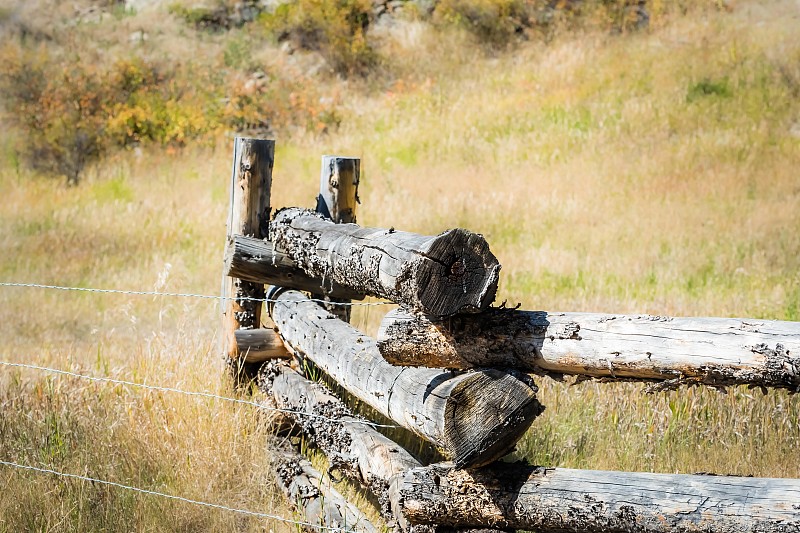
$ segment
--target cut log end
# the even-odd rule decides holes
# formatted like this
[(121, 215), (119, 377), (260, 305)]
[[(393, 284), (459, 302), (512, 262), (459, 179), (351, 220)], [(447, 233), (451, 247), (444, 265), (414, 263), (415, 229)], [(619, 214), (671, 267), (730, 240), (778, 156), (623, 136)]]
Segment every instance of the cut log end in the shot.
[(239, 329), (234, 332), (235, 340), (235, 344), (237, 351), (233, 356), (240, 358), (246, 363), (256, 363), (265, 361), (276, 358), (283, 359), (290, 359), (291, 355), (284, 345), (278, 333), (272, 329), (260, 328), (256, 329)]
[(502, 457), (513, 450), (515, 444), (524, 434), (537, 416), (543, 412), (544, 407), (536, 398), (537, 389), (530, 378), (496, 370), (485, 370), (472, 374), (457, 385), (452, 392), (445, 411), (444, 447), (453, 454), (453, 462), (459, 467), (475, 467), (487, 464)]
[[(448, 316), (461, 312), (478, 312), (487, 308), (494, 300), (498, 286), (500, 265), (497, 259), (491, 252), (487, 243), (483, 237), (463, 229), (454, 229), (443, 233), (431, 241), (429, 248), (422, 255), (422, 259), (416, 263), (416, 271), (413, 276), (399, 280), (402, 285), (408, 279), (413, 283), (410, 287), (419, 303), (418, 310), (424, 310), (429, 314), (436, 316)], [(399, 292), (407, 292), (403, 288)]]

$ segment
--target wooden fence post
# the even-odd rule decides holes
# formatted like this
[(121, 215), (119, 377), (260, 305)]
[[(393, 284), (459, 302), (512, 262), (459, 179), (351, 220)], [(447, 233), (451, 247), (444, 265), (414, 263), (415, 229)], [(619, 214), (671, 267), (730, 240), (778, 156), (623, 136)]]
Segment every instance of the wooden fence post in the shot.
[[(358, 187), (360, 180), (360, 159), (327, 155), (322, 157), (320, 180), (320, 193), (317, 200), (316, 211), (329, 218), (336, 223), (357, 223), (356, 214), (357, 206), (360, 202), (358, 195)], [(334, 305), (338, 303), (349, 303), (350, 300), (334, 298), (316, 293), (311, 296), (317, 298), (323, 298), (333, 305), (325, 305), (327, 310), (341, 319), (349, 322), (351, 315), (351, 306)]]
[[(234, 143), (234, 159), (231, 180), (231, 200), (227, 226), (227, 237), (226, 250), (237, 234), (262, 239), (269, 235), (270, 199), (275, 141), (237, 137)], [(223, 306), (223, 329), (222, 338), (225, 355), (238, 371), (244, 364), (262, 361), (267, 357), (282, 355), (285, 351), (277, 333), (271, 329), (260, 329), (263, 302), (251, 299), (263, 299), (265, 294), (264, 285), (235, 278), (226, 278), (223, 282), (223, 295), (226, 299)]]

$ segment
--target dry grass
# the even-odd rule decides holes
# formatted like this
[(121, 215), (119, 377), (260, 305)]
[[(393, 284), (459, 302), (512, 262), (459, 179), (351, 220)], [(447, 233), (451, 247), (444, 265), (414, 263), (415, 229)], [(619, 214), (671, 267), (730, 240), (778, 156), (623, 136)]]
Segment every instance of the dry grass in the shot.
[[(331, 91), (348, 95), (343, 128), (328, 137), (303, 134), (279, 140), (273, 197), (275, 205), (313, 205), (320, 154), (339, 153), (363, 157), (362, 223), (430, 233), (459, 225), (485, 234), (504, 267), (499, 297), (532, 309), (800, 319), (800, 41), (797, 2), (776, 0), (738, 3), (734, 10), (674, 18), (647, 33), (628, 35), (564, 35), (547, 44), (528, 43), (511, 53), (483, 56), (459, 33), (436, 33), (414, 21), (400, 28), (389, 43), (396, 62), (395, 80), (378, 92), (330, 79)], [(80, 187), (67, 188), (17, 167), (10, 139), (6, 138), (0, 178), (0, 280), (216, 294), (219, 289), (231, 142), (223, 138), (215, 148), (188, 148), (179, 152), (122, 153), (92, 168)], [(289, 516), (269, 481), (265, 430), (252, 409), (3, 369), (0, 373), (0, 459), (48, 466), (200, 499)], [(638, 385), (564, 385), (542, 380), (541, 400), (547, 407), (517, 452), (536, 462), (560, 466), (672, 472), (711, 471), (761, 476), (800, 477), (800, 465), (791, 459), (800, 443), (800, 401), (781, 392), (683, 390), (646, 397)], [(0, 358), (225, 394), (231, 393), (216, 348), (217, 309), (209, 301), (51, 292), (0, 288)], [(0, 531), (284, 529), (288, 526), (3, 468), (0, 473), (7, 497), (0, 499)], [(365, 307), (354, 314), (358, 326), (373, 333), (383, 311)]]

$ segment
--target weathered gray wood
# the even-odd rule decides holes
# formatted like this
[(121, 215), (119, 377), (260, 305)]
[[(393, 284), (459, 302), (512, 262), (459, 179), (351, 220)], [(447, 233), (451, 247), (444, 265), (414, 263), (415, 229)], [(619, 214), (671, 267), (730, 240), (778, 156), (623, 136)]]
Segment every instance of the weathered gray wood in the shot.
[[(234, 143), (234, 162), (231, 180), (231, 202), (227, 227), (228, 242), (235, 235), (244, 235), (262, 238), (267, 237), (270, 212), (270, 197), (275, 143), (271, 140), (254, 139), (237, 137)], [(236, 342), (236, 331), (240, 329), (255, 329), (260, 327), (262, 302), (248, 299), (253, 298), (264, 298), (264, 285), (234, 278), (225, 278), (223, 282), (223, 297), (232, 298), (223, 305), (223, 341), (225, 354), (232, 359), (239, 359), (239, 348)]]
[(291, 357), (278, 333), (274, 329), (259, 328), (257, 329), (236, 329), (235, 336), (238, 353), (238, 357), (247, 363), (253, 363), (262, 362), (270, 359), (277, 358), (287, 359)]
[[(328, 528), (339, 528), (344, 532), (377, 533), (379, 531), (359, 509), (347, 501), (344, 496), (335, 489), (329, 476), (323, 475), (312, 466), (310, 462), (294, 451), (284, 447), (283, 451), (273, 451), (273, 463), (278, 484), (288, 501), (298, 513), (301, 521)], [(304, 526), (306, 530), (312, 533), (319, 533), (320, 527)]]
[(599, 377), (609, 379), (661, 380), (663, 389), (685, 383), (722, 387), (737, 384), (782, 388), (800, 392), (800, 323), (767, 320), (710, 318), (678, 318), (655, 316), (633, 316), (581, 313), (554, 313), (519, 311), (511, 309), (491, 309), (478, 315), (460, 315), (440, 320), (398, 310), (388, 313), (382, 323), (378, 336), (378, 346), (383, 356), (392, 364), (433, 366), (443, 368), (512, 367), (534, 372)]
[(314, 444), (326, 454), (332, 467), (370, 490), (380, 503), (384, 516), (405, 525), (404, 519), (393, 512), (388, 492), (392, 478), (409, 469), (421, 466), (406, 450), (377, 431), (366, 421), (356, 416), (335, 396), (321, 384), (309, 381), (284, 364), (270, 363), (262, 368), (258, 381), (260, 389), (267, 394), (277, 407), (287, 411), (286, 416), (292, 418)]
[(270, 239), (278, 251), (286, 254), (306, 273), (327, 283), (337, 283), (363, 293), (395, 301), (415, 310), (437, 316), (447, 316), (459, 312), (472, 312), (484, 309), (493, 301), (497, 287), (500, 266), (483, 237), (461, 229), (454, 229), (433, 237), (387, 229), (362, 228), (352, 224), (335, 224), (308, 210), (291, 208), (278, 211), (270, 227)]
[(800, 480), (721, 476), (633, 473), (544, 468), (517, 464), (498, 463), (478, 470), (456, 470), (444, 464), (410, 470), (405, 475), (399, 488), (405, 517), (414, 523), (480, 527), (487, 525), (535, 530), (542, 533), (560, 532), (607, 533), (649, 532), (783, 533), (800, 531)]
[(537, 389), (528, 376), (513, 372), (486, 370), (458, 374), (426, 368), (402, 368), (389, 365), (381, 357), (374, 340), (348, 324), (334, 318), (322, 308), (297, 291), (285, 291), (275, 296), (276, 301), (269, 304), (268, 309), (284, 340), (292, 349), (310, 359), (348, 391), (387, 417), (436, 445), (460, 466), (485, 464), (508, 453), (543, 409), (535, 395)]
[(327, 283), (323, 287), (322, 278), (312, 278), (296, 266), (285, 254), (276, 252), (273, 245), (270, 241), (235, 234), (229, 244), (225, 256), (225, 270), (227, 275), (260, 284), (271, 285), (324, 294), (335, 298), (354, 299), (359, 300), (365, 298), (362, 294), (340, 285)]
[(356, 158), (326, 155), (322, 157), (322, 162), (320, 180), (320, 193), (317, 204), (316, 211), (336, 223), (357, 223), (356, 212), (360, 200), (358, 196), (358, 188), (360, 181), (360, 159)]
[[(356, 223), (356, 212), (359, 201), (358, 194), (358, 187), (360, 180), (360, 159), (335, 156), (323, 156), (322, 161), (320, 179), (320, 192), (317, 203), (316, 212), (338, 224), (349, 223)], [(311, 297), (329, 300), (330, 304), (323, 305), (326, 309), (344, 321), (350, 321), (352, 307), (345, 305), (336, 305), (350, 302), (346, 299), (332, 298), (327, 295), (313, 292)]]

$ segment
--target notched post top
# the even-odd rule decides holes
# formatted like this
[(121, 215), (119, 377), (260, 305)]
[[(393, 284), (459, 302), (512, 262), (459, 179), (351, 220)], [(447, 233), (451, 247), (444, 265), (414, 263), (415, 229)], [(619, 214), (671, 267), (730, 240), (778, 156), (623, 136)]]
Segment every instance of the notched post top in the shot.
[(360, 180), (360, 159), (347, 157), (333, 156), (323, 156), (320, 183), (320, 194), (317, 200), (316, 212), (320, 213), (337, 223), (356, 223), (356, 208), (360, 201), (358, 194), (358, 188)]
[(424, 236), (408, 232), (374, 228), (363, 228), (353, 224), (334, 224), (313, 211), (296, 208), (287, 208), (277, 212), (270, 228), (270, 238), (276, 250), (287, 255), (299, 268), (311, 276), (370, 295), (391, 300), (413, 310), (435, 316), (448, 316), (461, 312), (478, 312), (488, 307), (495, 298), (501, 266), (482, 236), (463, 229), (453, 229), (436, 236)]

